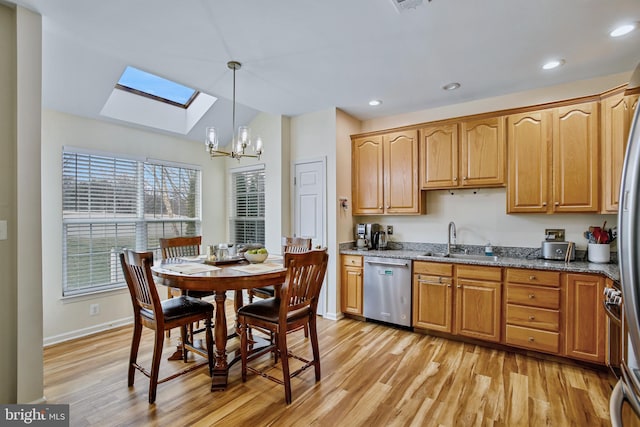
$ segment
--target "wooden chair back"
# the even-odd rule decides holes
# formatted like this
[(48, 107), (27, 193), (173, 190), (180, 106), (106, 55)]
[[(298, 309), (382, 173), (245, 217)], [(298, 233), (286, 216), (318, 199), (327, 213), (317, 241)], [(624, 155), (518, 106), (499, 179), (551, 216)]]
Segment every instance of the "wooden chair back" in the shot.
[(312, 249), (312, 238), (290, 237), (282, 237), (282, 253), (295, 253), (304, 252), (308, 251)]
[(328, 254), (325, 248), (321, 250), (311, 250), (299, 253), (289, 252), (285, 253), (284, 263), (287, 268), (287, 275), (284, 283), (281, 288), (280, 295), (281, 300), (279, 318), (281, 324), (285, 324), (290, 314), (304, 309), (308, 307), (311, 311), (311, 315), (315, 316), (320, 291), (323, 283), (327, 268), (328, 260)]
[[(131, 250), (125, 250), (120, 255), (120, 259), (126, 282), (128, 286), (136, 317), (145, 311), (150, 312), (146, 317), (151, 317), (150, 314), (159, 312), (162, 313), (161, 302), (152, 276), (151, 267), (153, 263), (153, 252), (147, 252), (138, 253)], [(153, 316), (157, 321), (163, 317), (161, 316)]]
[(202, 236), (190, 236), (186, 237), (167, 238), (159, 238), (162, 257), (163, 260), (170, 258), (174, 258), (188, 256), (195, 256), (200, 255), (201, 251), (200, 251), (202, 239)]

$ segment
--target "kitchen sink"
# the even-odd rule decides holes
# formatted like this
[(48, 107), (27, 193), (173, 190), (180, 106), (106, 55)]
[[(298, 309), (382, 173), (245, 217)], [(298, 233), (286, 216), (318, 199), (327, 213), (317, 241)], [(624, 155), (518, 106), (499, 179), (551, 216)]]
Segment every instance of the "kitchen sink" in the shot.
[(466, 260), (487, 261), (491, 261), (495, 262), (499, 260), (499, 256), (491, 256), (471, 254), (455, 253), (445, 254), (447, 253), (434, 253), (428, 252), (417, 257), (422, 258), (436, 257), (456, 259)]

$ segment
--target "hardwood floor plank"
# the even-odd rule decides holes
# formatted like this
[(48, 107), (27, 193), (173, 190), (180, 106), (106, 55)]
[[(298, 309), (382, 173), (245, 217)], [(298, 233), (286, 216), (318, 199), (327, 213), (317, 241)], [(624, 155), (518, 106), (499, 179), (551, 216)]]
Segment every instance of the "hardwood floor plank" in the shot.
[[(126, 377), (131, 328), (126, 327), (45, 348), (45, 394), (49, 403), (70, 403), (71, 426), (208, 425), (259, 426), (481, 426), (520, 426), (608, 425), (608, 399), (613, 381), (607, 372), (540, 359), (350, 319), (335, 322), (319, 318), (318, 322), (322, 378), (317, 384), (312, 370), (307, 370), (292, 381), (293, 403), (285, 406), (283, 386), (251, 374), (245, 384), (240, 380), (240, 364), (231, 367), (228, 390), (210, 393), (210, 380), (206, 367), (159, 385), (156, 405), (147, 404), (148, 379), (138, 373), (133, 387), (127, 388)], [(183, 368), (183, 361), (170, 362), (165, 359), (175, 350), (177, 338), (166, 339), (161, 369), (161, 377)], [(290, 347), (305, 358), (310, 356), (309, 340), (297, 332), (288, 336)], [(144, 365), (151, 361), (152, 333), (143, 333), (139, 361)], [(263, 364), (270, 362), (269, 355), (256, 362)], [(202, 360), (193, 355), (191, 361)]]

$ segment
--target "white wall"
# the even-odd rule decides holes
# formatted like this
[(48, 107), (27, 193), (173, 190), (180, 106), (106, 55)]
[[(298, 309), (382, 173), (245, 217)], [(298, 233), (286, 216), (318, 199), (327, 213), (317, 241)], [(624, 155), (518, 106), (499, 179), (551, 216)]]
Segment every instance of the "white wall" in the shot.
[[(451, 194), (447, 191), (429, 191), (427, 199), (427, 214), (422, 216), (358, 216), (355, 222), (377, 222), (383, 224), (394, 225), (393, 241), (447, 243), (447, 222), (455, 221), (458, 233), (458, 243), (483, 245), (489, 241), (496, 246), (514, 246), (539, 247), (544, 235), (544, 228), (566, 228), (566, 239), (576, 242), (578, 249), (586, 249), (587, 242), (582, 233), (591, 225), (601, 225), (606, 219), (610, 227), (616, 223), (617, 215), (565, 214), (546, 215), (542, 214), (506, 214), (506, 189), (481, 189), (475, 194), (470, 190), (456, 190)], [(631, 72), (589, 80), (455, 105), (364, 121), (360, 133), (443, 119), (544, 103), (597, 94), (625, 83), (630, 77)]]
[[(196, 142), (111, 123), (88, 119), (54, 111), (45, 110), (43, 114), (42, 133), (42, 205), (47, 207), (42, 219), (42, 236), (43, 260), (44, 340), (47, 344), (87, 334), (129, 322), (132, 315), (130, 298), (126, 289), (88, 296), (62, 299), (62, 229), (61, 162), (63, 146), (76, 147), (127, 156), (165, 160), (199, 166), (202, 170), (202, 225), (203, 245), (227, 241), (225, 169), (224, 159), (210, 159), (205, 152), (203, 145)], [(100, 304), (100, 313), (96, 316), (89, 316), (89, 304)], [(159, 289), (160, 295), (166, 295), (165, 290)]]

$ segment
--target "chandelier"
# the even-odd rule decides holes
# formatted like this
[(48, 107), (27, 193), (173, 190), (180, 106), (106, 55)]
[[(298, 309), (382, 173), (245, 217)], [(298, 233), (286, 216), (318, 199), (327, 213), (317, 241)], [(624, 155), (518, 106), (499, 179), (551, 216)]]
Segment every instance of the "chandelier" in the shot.
[(205, 144), (206, 150), (212, 157), (231, 157), (239, 160), (243, 157), (255, 158), (259, 159), (263, 151), (263, 145), (261, 137), (257, 137), (254, 143), (251, 138), (251, 129), (247, 126), (239, 126), (235, 134), (236, 124), (235, 125), (236, 102), (235, 98), (236, 88), (236, 70), (241, 69), (241, 63), (235, 61), (231, 61), (227, 63), (229, 69), (233, 70), (233, 101), (232, 128), (234, 132), (232, 139), (231, 151), (227, 151), (219, 150), (219, 146), (218, 133), (216, 127), (207, 127), (206, 130)]

